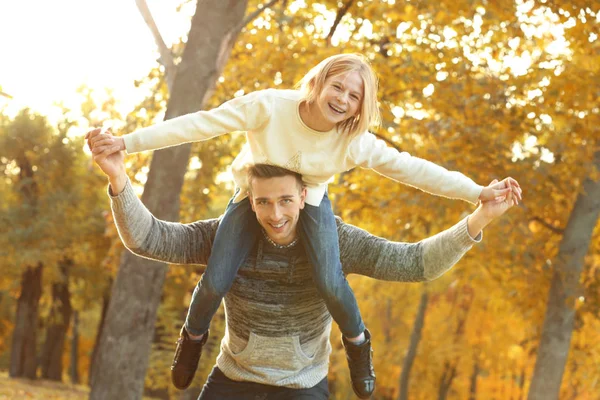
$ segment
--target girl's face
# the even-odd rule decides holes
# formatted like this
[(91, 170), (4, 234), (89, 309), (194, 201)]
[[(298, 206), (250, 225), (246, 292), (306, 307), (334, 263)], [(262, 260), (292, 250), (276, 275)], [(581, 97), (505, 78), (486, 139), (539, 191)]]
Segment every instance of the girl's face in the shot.
[(347, 73), (332, 77), (327, 78), (322, 91), (310, 111), (310, 116), (314, 123), (316, 121), (321, 128), (317, 130), (327, 131), (331, 130), (339, 123), (357, 114), (361, 106), (364, 90), (363, 80), (357, 71), (353, 71)]

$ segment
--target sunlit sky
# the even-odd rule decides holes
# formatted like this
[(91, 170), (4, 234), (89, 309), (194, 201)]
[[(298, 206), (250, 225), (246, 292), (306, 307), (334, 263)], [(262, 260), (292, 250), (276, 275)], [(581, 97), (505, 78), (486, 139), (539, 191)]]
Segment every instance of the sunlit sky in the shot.
[[(17, 1), (0, 1), (0, 36), (2, 40), (2, 60), (0, 64), (0, 88), (13, 97), (12, 101), (0, 96), (0, 106), (8, 104), (12, 110), (27, 106), (46, 114), (53, 103), (60, 100), (68, 102), (74, 95), (75, 89), (82, 84), (97, 89), (108, 87), (115, 89), (115, 97), (122, 102), (124, 109), (131, 107), (142, 94), (133, 92), (133, 81), (144, 76), (155, 64), (158, 54), (154, 40), (133, 0), (19, 0)], [(148, 4), (165, 41), (170, 44), (189, 29), (189, 16), (176, 11), (177, 2), (172, 1), (148, 0)]]
[[(140, 99), (142, 94), (133, 90), (133, 80), (144, 76), (155, 63), (158, 53), (152, 35), (143, 20), (133, 0), (21, 0), (0, 2), (0, 36), (2, 40), (2, 61), (0, 65), (0, 85), (3, 91), (13, 96), (12, 101), (0, 96), (0, 106), (8, 103), (13, 111), (27, 106), (46, 114), (53, 102), (72, 100), (77, 87), (84, 84), (95, 89), (108, 87), (115, 89), (115, 98), (123, 103), (124, 112)], [(148, 0), (148, 4), (165, 41), (170, 45), (189, 30), (189, 16), (192, 10), (177, 12), (178, 1)], [(519, 57), (505, 57), (504, 64), (510, 62), (513, 72), (517, 75), (524, 73), (531, 62), (525, 55)], [(475, 28), (481, 23), (480, 6), (473, 22)], [(335, 13), (321, 8), (320, 13), (335, 19)], [(402, 35), (411, 25), (400, 24), (398, 34)], [(330, 26), (331, 21), (314, 21), (316, 25)], [(343, 39), (343, 29), (338, 29), (336, 41)], [(545, 32), (559, 27), (540, 26)], [(466, 54), (476, 61), (483, 56)], [(499, 62), (491, 59), (487, 62), (492, 67)], [(557, 40), (560, 49), (564, 49), (564, 44)], [(556, 37), (562, 36), (562, 32), (556, 30)], [(432, 84), (426, 90), (433, 92)], [(520, 8), (526, 7), (529, 2), (522, 4)], [(368, 37), (370, 32), (360, 32)], [(508, 44), (518, 46), (518, 42)], [(453, 39), (452, 34), (446, 39)]]
[[(83, 84), (99, 92), (109, 87), (120, 105), (119, 109), (124, 116), (145, 94), (134, 88), (133, 81), (142, 77), (156, 64), (158, 52), (152, 35), (133, 0), (17, 0), (13, 1), (0, 1), (0, 36), (2, 40), (0, 70), (0, 87), (13, 98), (0, 97), (0, 107), (8, 106), (7, 112), (11, 114), (26, 106), (49, 116), (51, 120), (60, 116), (57, 109), (52, 110), (52, 104), (60, 101), (71, 107), (77, 107), (79, 100), (75, 90)], [(508, 67), (514, 76), (525, 74), (537, 54), (505, 55), (502, 60), (494, 60), (488, 52), (470, 53), (468, 41), (486, 39), (480, 29), (485, 9), (477, 6), (472, 21), (466, 21), (474, 27), (472, 35), (460, 40), (466, 56), (475, 66), (485, 60), (491, 71), (499, 74)], [(180, 2), (173, 0), (146, 0), (165, 42), (170, 46), (188, 31), (194, 2), (179, 13), (176, 8)], [(556, 40), (544, 50), (550, 54), (565, 52), (568, 48), (563, 36), (564, 27), (556, 23), (558, 18), (547, 10), (534, 13), (522, 27), (528, 38), (550, 32)], [(405, 104), (391, 108), (397, 119), (407, 116), (419, 119), (427, 118), (428, 113), (417, 105)], [(335, 18), (335, 12), (315, 3), (313, 7), (321, 15), (312, 22), (325, 33)], [(455, 31), (448, 27), (443, 32), (444, 46), (453, 47), (460, 45)], [(425, 34), (409, 23), (401, 23), (397, 28), (397, 36)], [(426, 97), (434, 95), (436, 81), (445, 80), (447, 73), (440, 71), (422, 91)], [(340, 27), (333, 39), (334, 44), (343, 43), (351, 32)], [(533, 1), (518, 1), (518, 14), (526, 14), (533, 6)], [(370, 24), (363, 24), (360, 33), (368, 39), (372, 33)], [(289, 5), (292, 13), (296, 7), (306, 6), (303, 0), (295, 0)], [(514, 38), (507, 43), (512, 50), (518, 49), (521, 40)], [(541, 89), (529, 91), (530, 99), (542, 95)], [(542, 115), (542, 123), (551, 124), (551, 117)], [(547, 86), (549, 82), (541, 82), (540, 86)]]

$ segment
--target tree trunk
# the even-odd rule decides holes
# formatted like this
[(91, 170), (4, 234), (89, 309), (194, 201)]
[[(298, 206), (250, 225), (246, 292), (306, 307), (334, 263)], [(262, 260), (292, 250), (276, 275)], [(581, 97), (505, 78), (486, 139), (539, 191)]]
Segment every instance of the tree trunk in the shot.
[(9, 374), (12, 377), (25, 377), (31, 379), (35, 379), (37, 366), (36, 354), (37, 332), (39, 301), (41, 294), (42, 272), (43, 268), (42, 264), (38, 264), (38, 266), (33, 268), (29, 268), (22, 274), (21, 291), (17, 304), (17, 309), (11, 351)]
[(52, 289), (52, 306), (47, 325), (46, 334), (46, 340), (43, 348), (41, 361), (42, 377), (49, 380), (62, 381), (63, 360), (63, 356), (66, 337), (71, 318), (72, 310), (70, 299), (70, 294), (68, 286), (70, 262), (66, 262), (60, 265), (60, 270), (62, 275), (61, 280), (53, 284)]
[(411, 334), (409, 348), (406, 356), (404, 360), (403, 366), (399, 382), (400, 388), (400, 392), (397, 400), (407, 400), (408, 396), (409, 378), (411, 369), (417, 352), (417, 348), (420, 341), (428, 302), (428, 294), (425, 288), (422, 294), (417, 314), (415, 320), (412, 333)]
[[(140, 259), (127, 251), (122, 258), (113, 289), (104, 327), (101, 336), (92, 379), (90, 400), (119, 399), (138, 399), (142, 397), (155, 323), (157, 310), (165, 277), (166, 264)], [(178, 66), (171, 95), (167, 106), (166, 119), (174, 117), (201, 109), (206, 99), (210, 97), (216, 82), (229, 56), (231, 49), (240, 30), (248, 0), (205, 0), (193, 16), (190, 31), (181, 62)], [(142, 200), (157, 218), (173, 221), (179, 217), (179, 197), (190, 153), (190, 144), (158, 151), (154, 153)]]
[(101, 335), (105, 324), (106, 316), (110, 299), (110, 294), (112, 286), (112, 280), (110, 280), (109, 284), (106, 291), (103, 296), (102, 301), (102, 307), (100, 319), (97, 330), (96, 336), (92, 353), (90, 359), (90, 363), (88, 373), (88, 384), (90, 387), (93, 386), (92, 380), (93, 376), (94, 367), (96, 363), (97, 354)]
[(470, 379), (469, 400), (475, 400), (477, 396), (477, 385), (478, 377), (480, 372), (479, 361), (477, 357), (475, 359), (473, 370)]
[(69, 370), (70, 382), (73, 384), (80, 384), (80, 379), (78, 371), (79, 349), (79, 324), (78, 311), (73, 311), (73, 318), (72, 333), (70, 353), (70, 366)]
[(519, 400), (523, 399), (524, 400), (526, 397), (526, 393), (524, 389), (526, 377), (526, 366), (524, 365), (521, 370), (521, 372), (518, 386), (520, 395), (519, 396)]
[(454, 378), (455, 378), (458, 361), (452, 364), (447, 360), (444, 365), (444, 370), (441, 378), (440, 379), (440, 384), (438, 392), (438, 400), (446, 400)]
[[(11, 356), (9, 372), (10, 377), (26, 377), (32, 379), (36, 379), (37, 361), (37, 339), (39, 304), (41, 292), (43, 263), (39, 262), (37, 266), (28, 266), (22, 275), (21, 286), (21, 292), (17, 304), (17, 310), (11, 348)], [(23, 205), (29, 208), (34, 219), (37, 213), (38, 187), (34, 175), (33, 166), (24, 152), (16, 156), (16, 162), (19, 169), (19, 190)]]
[[(543, 326), (541, 338), (528, 398), (530, 400), (547, 400), (558, 399), (564, 370), (569, 350), (575, 315), (574, 305), (581, 290), (579, 281), (584, 263), (584, 258), (588, 250), (592, 235), (600, 213), (600, 181), (595, 182), (588, 178), (583, 182), (583, 192), (579, 194), (571, 213), (560, 244), (558, 254), (554, 262), (554, 272), (547, 302), (547, 309)], [(595, 154), (594, 166), (600, 170), (600, 151)]]

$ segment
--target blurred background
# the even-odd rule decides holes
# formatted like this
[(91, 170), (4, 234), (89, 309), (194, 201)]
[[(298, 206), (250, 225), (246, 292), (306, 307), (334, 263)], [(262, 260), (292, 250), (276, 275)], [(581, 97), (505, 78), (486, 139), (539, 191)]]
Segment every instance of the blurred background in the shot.
[[(117, 290), (120, 295), (112, 307), (128, 304), (126, 289), (113, 287), (119, 269), (132, 262), (120, 242), (111, 218), (105, 179), (84, 147), (83, 136), (90, 127), (105, 126), (120, 136), (168, 117), (204, 108), (212, 108), (233, 97), (264, 88), (291, 88), (311, 67), (329, 55), (356, 51), (368, 56), (380, 80), (379, 99), (384, 123), (372, 131), (393, 147), (463, 173), (482, 185), (511, 175), (520, 182), (525, 200), (485, 231), (484, 239), (451, 272), (428, 284), (378, 282), (365, 277), (349, 276), (367, 326), (372, 330), (377, 384), (376, 399), (600, 399), (600, 243), (598, 230), (600, 162), (600, 44), (599, 39), (600, 1), (496, 1), (479, 0), (357, 1), (249, 0), (229, 3), (229, 10), (215, 0), (187, 1), (25, 0), (0, 3), (1, 55), (0, 74), (0, 398), (84, 398), (96, 390), (100, 399), (102, 375), (115, 355), (104, 347), (105, 361), (98, 360), (99, 337), (118, 323), (107, 310)], [(137, 191), (158, 217), (186, 222), (219, 216), (233, 191), (229, 167), (245, 137), (233, 134), (194, 144), (177, 168), (150, 153), (126, 156), (127, 170)], [(393, 241), (417, 241), (447, 228), (474, 209), (469, 204), (428, 195), (363, 169), (338, 175), (329, 188), (336, 213), (349, 222)], [(180, 393), (170, 385), (169, 366), (192, 291), (204, 267), (172, 265), (148, 268), (161, 274), (147, 301), (132, 291), (130, 304), (141, 301), (150, 315), (147, 338), (131, 348), (143, 369), (131, 378), (139, 381), (137, 394), (128, 393), (124, 398), (195, 399), (214, 363), (224, 329), (222, 309), (211, 325), (211, 337), (192, 388)], [(339, 332), (334, 326), (329, 380), (332, 399), (354, 399)], [(163, 178), (152, 177), (151, 169), (162, 170)], [(216, 33), (214, 27), (229, 27), (225, 34)]]

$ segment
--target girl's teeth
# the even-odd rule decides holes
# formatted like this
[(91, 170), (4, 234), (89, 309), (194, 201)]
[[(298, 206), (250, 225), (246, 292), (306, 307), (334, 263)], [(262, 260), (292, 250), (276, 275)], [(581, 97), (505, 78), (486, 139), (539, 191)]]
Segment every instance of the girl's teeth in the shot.
[(336, 112), (342, 114), (340, 113), (344, 113), (344, 111), (339, 109), (332, 105), (329, 106)]

